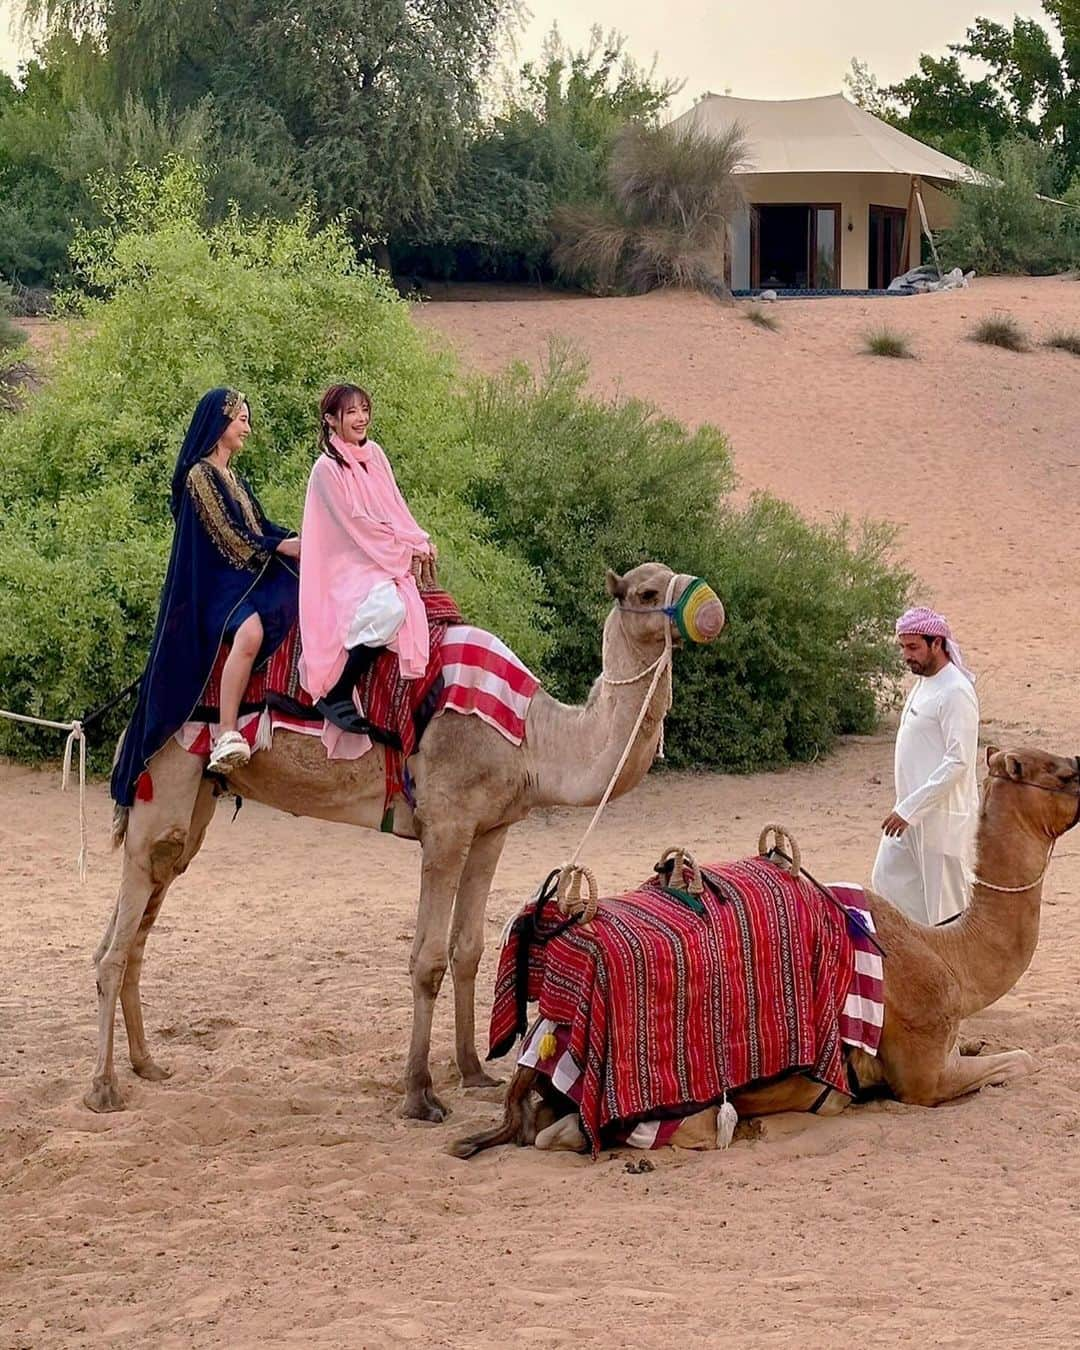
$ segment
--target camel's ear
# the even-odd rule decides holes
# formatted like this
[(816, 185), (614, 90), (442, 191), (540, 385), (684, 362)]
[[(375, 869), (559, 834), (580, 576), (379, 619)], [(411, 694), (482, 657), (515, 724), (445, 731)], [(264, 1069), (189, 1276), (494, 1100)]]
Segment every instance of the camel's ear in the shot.
[(1022, 760), (1016, 755), (1008, 752), (1005, 757), (1005, 762), (1006, 772), (1009, 778), (1018, 781), (1022, 780), (1024, 776)]
[(994, 756), (1000, 753), (1000, 747), (993, 745), (987, 745), (986, 750), (986, 760), (988, 769)]
[(605, 582), (607, 593), (616, 601), (624, 600), (628, 589), (625, 579), (609, 568), (606, 573)]

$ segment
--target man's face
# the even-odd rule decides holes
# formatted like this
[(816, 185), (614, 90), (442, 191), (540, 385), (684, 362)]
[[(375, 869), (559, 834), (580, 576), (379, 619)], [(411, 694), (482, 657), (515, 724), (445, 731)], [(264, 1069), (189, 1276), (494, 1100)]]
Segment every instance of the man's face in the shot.
[(929, 642), (921, 635), (905, 635), (898, 638), (902, 657), (909, 670), (917, 676), (923, 676), (933, 671), (937, 663), (937, 657), (940, 639), (933, 639)]

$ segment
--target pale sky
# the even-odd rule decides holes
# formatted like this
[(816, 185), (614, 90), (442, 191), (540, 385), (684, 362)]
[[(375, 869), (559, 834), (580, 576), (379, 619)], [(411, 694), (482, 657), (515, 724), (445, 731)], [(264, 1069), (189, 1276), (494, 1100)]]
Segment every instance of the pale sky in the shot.
[[(707, 90), (752, 98), (804, 97), (838, 92), (853, 56), (865, 60), (884, 85), (910, 74), (921, 51), (942, 54), (948, 42), (960, 40), (976, 14), (1010, 24), (1014, 14), (1043, 19), (1041, 4), (986, 0), (906, 0), (900, 7), (877, 0), (744, 0), (741, 4), (691, 0), (530, 0), (531, 19), (519, 45), (523, 59), (537, 54), (545, 34), (555, 22), (574, 46), (585, 44), (591, 23), (626, 34), (629, 52), (645, 66), (658, 56), (658, 73), (688, 82), (671, 110), (679, 113)], [(0, 0), (0, 67), (13, 72), (19, 55), (11, 27), (11, 0)]]

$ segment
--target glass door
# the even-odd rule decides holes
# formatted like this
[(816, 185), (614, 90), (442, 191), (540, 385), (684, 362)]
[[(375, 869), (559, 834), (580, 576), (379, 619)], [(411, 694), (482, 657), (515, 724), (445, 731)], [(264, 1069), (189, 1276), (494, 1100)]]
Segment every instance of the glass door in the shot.
[(839, 287), (840, 225), (840, 208), (836, 206), (815, 206), (810, 208), (810, 253), (809, 264), (810, 286), (814, 289), (835, 289)]

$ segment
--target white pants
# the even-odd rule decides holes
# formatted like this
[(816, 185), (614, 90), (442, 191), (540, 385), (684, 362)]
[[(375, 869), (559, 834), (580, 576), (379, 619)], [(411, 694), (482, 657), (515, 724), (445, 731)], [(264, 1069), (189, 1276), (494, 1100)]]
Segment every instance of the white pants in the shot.
[(889, 901), (914, 921), (926, 925), (936, 925), (962, 912), (968, 903), (968, 880), (964, 861), (961, 857), (924, 849), (918, 825), (911, 825), (901, 838), (882, 837), (874, 866), (871, 884), (874, 891)]

